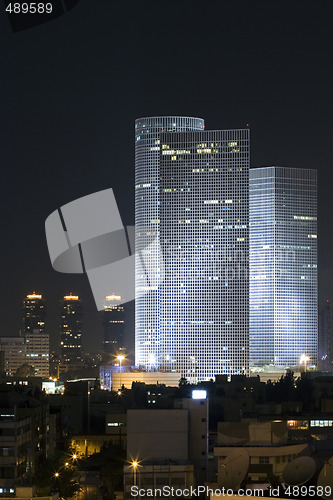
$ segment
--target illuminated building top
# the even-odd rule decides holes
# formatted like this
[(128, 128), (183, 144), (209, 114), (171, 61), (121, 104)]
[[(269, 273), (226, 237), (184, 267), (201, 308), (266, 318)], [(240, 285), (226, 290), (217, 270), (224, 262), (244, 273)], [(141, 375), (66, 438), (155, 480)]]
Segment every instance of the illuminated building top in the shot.
[(79, 300), (79, 296), (73, 295), (66, 295), (65, 297), (64, 295), (64, 300)]
[(116, 295), (112, 294), (114, 295), (110, 295), (106, 297), (106, 300), (109, 301), (121, 301), (121, 297), (120, 295)]
[(27, 295), (27, 299), (42, 299), (42, 295), (38, 294), (34, 294), (36, 293), (34, 291), (33, 294)]

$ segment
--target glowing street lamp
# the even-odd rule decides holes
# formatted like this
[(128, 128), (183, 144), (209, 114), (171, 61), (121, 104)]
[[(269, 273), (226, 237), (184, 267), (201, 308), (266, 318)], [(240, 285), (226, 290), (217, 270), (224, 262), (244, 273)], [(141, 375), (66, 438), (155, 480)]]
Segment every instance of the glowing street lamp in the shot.
[(136, 486), (136, 473), (138, 465), (139, 465), (137, 461), (133, 460), (135, 461), (132, 461), (131, 465), (133, 468), (133, 485)]
[(59, 472), (56, 472), (54, 475), (55, 478), (58, 478), (59, 476)]
[(300, 362), (301, 364), (304, 363), (304, 371), (306, 372), (307, 363), (310, 359), (310, 357), (304, 354), (302, 354), (302, 356), (300, 358)]

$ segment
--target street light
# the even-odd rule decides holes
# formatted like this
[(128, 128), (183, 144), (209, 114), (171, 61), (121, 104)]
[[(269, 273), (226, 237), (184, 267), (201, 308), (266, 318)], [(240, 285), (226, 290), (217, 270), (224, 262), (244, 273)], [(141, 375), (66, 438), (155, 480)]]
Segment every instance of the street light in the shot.
[(136, 486), (136, 472), (138, 465), (139, 465), (137, 461), (133, 460), (131, 464), (133, 468), (133, 485)]
[(119, 378), (120, 386), (120, 391), (122, 387), (121, 382), (121, 363), (125, 358), (125, 356), (123, 355), (119, 355), (115, 358), (119, 361), (120, 373), (120, 380)]
[(302, 354), (300, 358), (300, 362), (301, 364), (304, 363), (304, 371), (306, 372), (307, 363), (310, 359), (310, 357), (304, 354)]

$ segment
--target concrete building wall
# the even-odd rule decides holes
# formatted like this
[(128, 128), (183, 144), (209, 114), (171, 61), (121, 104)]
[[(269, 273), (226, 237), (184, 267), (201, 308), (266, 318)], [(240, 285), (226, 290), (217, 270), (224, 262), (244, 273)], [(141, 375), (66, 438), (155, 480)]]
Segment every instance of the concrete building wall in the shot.
[(128, 410), (127, 415), (127, 459), (141, 461), (163, 461), (167, 458), (174, 461), (188, 461), (188, 410)]

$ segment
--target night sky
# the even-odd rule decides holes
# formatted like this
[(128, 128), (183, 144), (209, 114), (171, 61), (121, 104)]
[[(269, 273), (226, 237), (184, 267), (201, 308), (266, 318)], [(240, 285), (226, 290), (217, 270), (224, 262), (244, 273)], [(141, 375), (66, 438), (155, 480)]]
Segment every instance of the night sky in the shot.
[[(138, 1), (80, 0), (77, 6), (65, 15), (35, 28), (13, 33), (2, 4), (0, 4), (0, 79), (1, 101), (0, 113), (1, 219), (1, 335), (15, 335), (21, 327), (22, 298), (33, 290), (43, 293), (47, 299), (49, 314), (49, 331), (54, 347), (58, 336), (58, 300), (65, 293), (72, 291), (82, 296), (86, 310), (85, 345), (87, 349), (98, 350), (96, 335), (101, 339), (100, 317), (95, 307), (87, 279), (84, 275), (66, 275), (55, 272), (50, 265), (43, 224), (49, 214), (62, 205), (82, 196), (112, 187), (125, 225), (134, 224), (134, 119), (143, 116), (182, 115), (204, 117), (207, 129), (243, 128), (249, 122), (251, 130), (251, 167), (275, 165), (318, 169), (319, 195), (319, 299), (333, 299), (332, 170), (333, 104), (333, 30), (331, 1), (223, 0), (201, 2), (189, 1)], [(128, 335), (134, 337), (133, 304), (128, 309)]]

